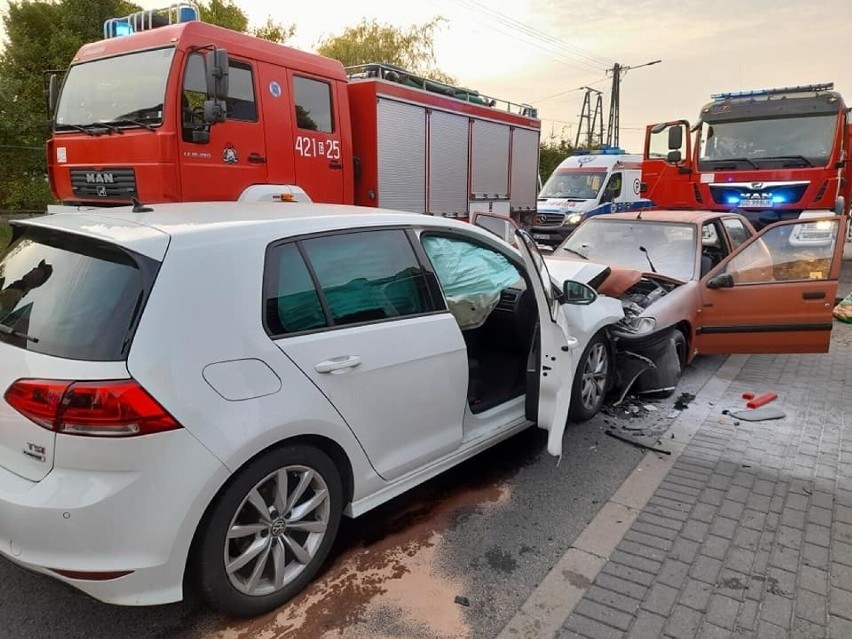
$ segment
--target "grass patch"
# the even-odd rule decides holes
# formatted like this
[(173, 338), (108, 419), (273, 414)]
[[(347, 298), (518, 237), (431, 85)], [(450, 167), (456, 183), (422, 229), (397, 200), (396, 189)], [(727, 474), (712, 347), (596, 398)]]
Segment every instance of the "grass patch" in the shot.
[(0, 251), (2, 251), (7, 245), (11, 237), (11, 229), (9, 225), (4, 222), (0, 222)]

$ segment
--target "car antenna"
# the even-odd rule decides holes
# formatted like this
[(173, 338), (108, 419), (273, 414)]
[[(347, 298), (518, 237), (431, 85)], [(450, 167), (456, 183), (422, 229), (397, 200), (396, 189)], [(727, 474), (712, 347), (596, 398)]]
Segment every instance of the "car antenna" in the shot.
[(155, 209), (146, 206), (141, 203), (139, 199), (134, 196), (130, 197), (133, 207), (132, 212), (136, 213), (151, 212)]

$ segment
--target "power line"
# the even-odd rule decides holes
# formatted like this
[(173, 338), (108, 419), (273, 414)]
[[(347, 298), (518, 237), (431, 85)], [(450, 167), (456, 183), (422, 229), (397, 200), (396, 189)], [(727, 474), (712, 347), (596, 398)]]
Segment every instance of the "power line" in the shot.
[(587, 61), (597, 66), (610, 66), (614, 61), (579, 47), (565, 44), (562, 40), (504, 14), (488, 6), (479, 0), (453, 0), (460, 4), (469, 6), (473, 5), (478, 9), (489, 14), (495, 19), (505, 24), (549, 43), (570, 55)]
[[(553, 46), (553, 43), (548, 44), (546, 35), (498, 13), (480, 4), (473, 4), (476, 0), (450, 0), (454, 3), (470, 11), (480, 17), (484, 11), (492, 21), (498, 24), (484, 25), (492, 30), (514, 38), (519, 38), (531, 45), (543, 51), (564, 57), (556, 61), (579, 70), (587, 71), (592, 70), (599, 71), (604, 67), (604, 63), (593, 63), (562, 47)], [(573, 63), (566, 62), (566, 58), (571, 59)]]

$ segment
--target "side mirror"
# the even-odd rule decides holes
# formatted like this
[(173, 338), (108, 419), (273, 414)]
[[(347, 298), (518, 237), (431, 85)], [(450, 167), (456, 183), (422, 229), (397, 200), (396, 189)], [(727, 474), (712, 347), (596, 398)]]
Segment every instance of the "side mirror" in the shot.
[(52, 118), (58, 101), (59, 87), (59, 80), (58, 75), (54, 73), (49, 76), (47, 94), (47, 99), (49, 116)]
[(223, 49), (215, 49), (207, 53), (206, 62), (206, 73), (207, 95), (216, 100), (223, 101), (228, 97), (229, 87), (229, 60), (227, 51)]
[(226, 121), (227, 112), (227, 108), (226, 104), (223, 100), (215, 99), (209, 99), (204, 101), (204, 122), (211, 124), (220, 123)]
[(596, 291), (587, 284), (571, 280), (566, 280), (563, 285), (563, 302), (567, 304), (578, 305), (588, 305), (594, 302), (598, 295)]
[(668, 137), (668, 146), (669, 150), (679, 150), (683, 144), (683, 131), (682, 127), (678, 125), (679, 126), (673, 126), (669, 128)]
[(666, 159), (667, 163), (677, 164), (682, 161), (682, 155), (680, 150), (673, 150), (668, 152)]
[(707, 282), (707, 287), (712, 289), (725, 288), (734, 288), (734, 282), (733, 277), (731, 274), (725, 273), (717, 276), (711, 279)]

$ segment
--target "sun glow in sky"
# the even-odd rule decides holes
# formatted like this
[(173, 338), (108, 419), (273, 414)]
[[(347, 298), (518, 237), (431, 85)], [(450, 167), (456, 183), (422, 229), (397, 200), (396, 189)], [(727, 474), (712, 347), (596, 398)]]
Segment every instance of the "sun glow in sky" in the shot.
[[(256, 26), (270, 17), (280, 23), (296, 25), (296, 35), (287, 44), (310, 51), (325, 36), (335, 34), (365, 18), (404, 27), (440, 16), (446, 19), (435, 40), (438, 67), (457, 78), (459, 84), (491, 96), (538, 107), (544, 136), (562, 136), (574, 142), (586, 85), (603, 92), (605, 119), (608, 115), (611, 83), (606, 71), (615, 63), (635, 67), (660, 58), (662, 63), (629, 71), (621, 82), (621, 146), (640, 153), (646, 124), (681, 118), (693, 121), (712, 93), (833, 81), (836, 89), (852, 104), (852, 76), (849, 72), (846, 49), (852, 40), (852, 0), (715, 0), (711, 3), (695, 0), (447, 0), (412, 2), (396, 0), (332, 0), (320, 3), (298, 3), (275, 0), (235, 0)], [(166, 6), (173, 0), (137, 0), (145, 9)]]

